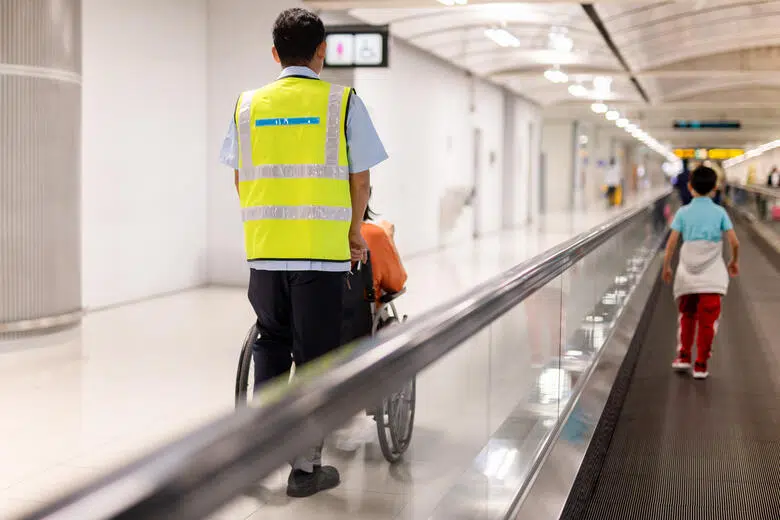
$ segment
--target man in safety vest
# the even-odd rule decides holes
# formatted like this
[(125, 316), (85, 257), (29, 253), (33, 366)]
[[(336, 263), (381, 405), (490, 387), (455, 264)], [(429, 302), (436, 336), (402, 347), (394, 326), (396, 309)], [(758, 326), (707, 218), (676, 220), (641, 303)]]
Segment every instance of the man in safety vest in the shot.
[[(352, 261), (365, 259), (367, 248), (360, 232), (370, 190), (370, 169), (388, 157), (364, 105), (351, 88), (333, 85), (319, 79), (326, 53), (325, 28), (318, 15), (296, 7), (280, 14), (273, 27), (273, 57), (284, 68), (277, 81), (239, 96), (220, 160), (234, 169), (244, 228), (246, 253), (250, 268), (249, 299), (256, 313), (260, 336), (253, 348), (256, 386), (290, 372), (292, 356), (298, 368), (340, 346), (343, 290)], [(287, 495), (303, 498), (338, 485), (340, 477), (337, 469), (320, 464), (321, 445), (296, 458), (288, 482)]]

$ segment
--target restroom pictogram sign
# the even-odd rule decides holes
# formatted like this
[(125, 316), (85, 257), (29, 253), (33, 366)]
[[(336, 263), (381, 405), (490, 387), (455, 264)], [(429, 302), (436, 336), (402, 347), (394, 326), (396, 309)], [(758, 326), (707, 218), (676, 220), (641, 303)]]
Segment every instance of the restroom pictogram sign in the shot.
[(325, 67), (388, 67), (388, 42), (389, 34), (387, 26), (331, 26), (326, 29), (326, 35), (327, 49), (325, 63)]

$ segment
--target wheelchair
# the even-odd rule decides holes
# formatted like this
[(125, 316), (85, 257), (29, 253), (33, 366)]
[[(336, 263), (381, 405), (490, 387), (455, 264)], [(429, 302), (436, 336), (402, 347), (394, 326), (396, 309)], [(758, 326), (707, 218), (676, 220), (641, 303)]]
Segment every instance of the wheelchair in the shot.
[[(357, 265), (348, 276), (344, 296), (344, 318), (342, 322), (342, 345), (363, 337), (374, 335), (383, 329), (406, 321), (407, 317), (399, 313), (395, 305), (395, 300), (405, 293), (405, 288), (396, 293), (384, 294), (377, 299), (374, 288), (370, 257), (366, 263)], [(416, 380), (413, 379), (396, 392), (385, 398), (373, 408), (366, 410), (367, 415), (372, 416), (376, 424), (379, 443), (383, 455), (388, 462), (393, 463), (399, 462), (410, 444), (414, 425), (416, 394)], [(252, 402), (254, 383), (254, 368), (252, 348), (259, 335), (257, 323), (250, 327), (243, 344), (239, 358), (235, 389), (235, 407), (246, 406)], [(295, 369), (293, 364), (291, 378)]]

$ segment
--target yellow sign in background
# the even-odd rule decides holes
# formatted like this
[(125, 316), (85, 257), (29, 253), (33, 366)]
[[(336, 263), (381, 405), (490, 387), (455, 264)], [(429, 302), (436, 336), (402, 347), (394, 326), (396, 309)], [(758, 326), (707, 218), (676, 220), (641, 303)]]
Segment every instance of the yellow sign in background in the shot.
[(739, 149), (707, 149), (703, 148), (697, 149), (689, 148), (691, 149), (675, 149), (674, 152), (676, 156), (682, 159), (696, 159), (701, 160), (705, 159), (718, 160), (723, 160), (732, 158), (743, 154), (745, 150)]

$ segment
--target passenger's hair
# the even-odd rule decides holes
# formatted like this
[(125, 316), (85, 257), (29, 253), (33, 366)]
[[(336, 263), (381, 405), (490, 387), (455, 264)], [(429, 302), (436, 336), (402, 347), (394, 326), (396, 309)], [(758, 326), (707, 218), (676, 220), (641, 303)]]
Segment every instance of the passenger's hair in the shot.
[(317, 49), (325, 39), (325, 28), (323, 22), (316, 14), (301, 8), (291, 8), (282, 12), (275, 21), (273, 29), (273, 42), (279, 56), (282, 66), (306, 66), (310, 64), (315, 55)]
[(699, 166), (690, 174), (690, 182), (693, 189), (698, 195), (703, 196), (707, 195), (715, 189), (718, 179), (717, 173), (711, 168), (704, 166)]
[[(371, 220), (377, 216), (379, 215), (376, 213), (371, 209), (369, 204), (367, 204), (366, 209), (364, 213), (363, 220), (366, 221)], [(371, 188), (370, 187), (369, 196), (369, 200), (371, 196), (373, 189)]]
[(371, 220), (377, 216), (378, 214), (373, 211), (370, 207), (371, 206), (367, 205), (366, 210), (364, 214), (363, 220), (366, 221)]

